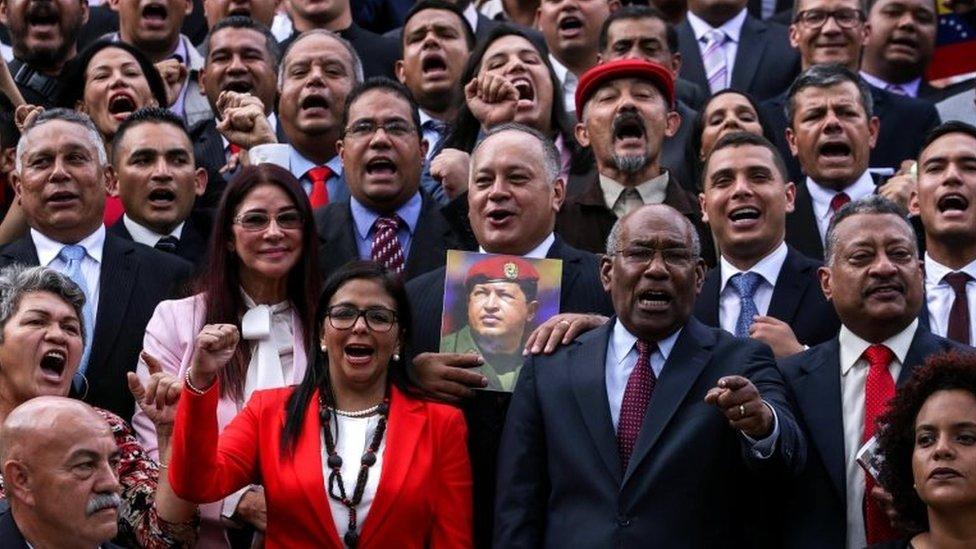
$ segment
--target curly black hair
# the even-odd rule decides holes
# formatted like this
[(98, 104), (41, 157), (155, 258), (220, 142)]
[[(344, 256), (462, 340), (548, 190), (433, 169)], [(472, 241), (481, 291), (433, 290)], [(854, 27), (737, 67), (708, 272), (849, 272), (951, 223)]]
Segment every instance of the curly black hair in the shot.
[(919, 532), (927, 531), (929, 526), (927, 508), (915, 491), (912, 464), (912, 459), (915, 446), (915, 424), (919, 411), (933, 393), (946, 390), (964, 390), (976, 396), (976, 353), (949, 351), (930, 356), (924, 364), (890, 402), (888, 410), (879, 422), (885, 427), (879, 430), (879, 444), (884, 463), (880, 473), (880, 482), (893, 497), (893, 504), (900, 518), (909, 527)]

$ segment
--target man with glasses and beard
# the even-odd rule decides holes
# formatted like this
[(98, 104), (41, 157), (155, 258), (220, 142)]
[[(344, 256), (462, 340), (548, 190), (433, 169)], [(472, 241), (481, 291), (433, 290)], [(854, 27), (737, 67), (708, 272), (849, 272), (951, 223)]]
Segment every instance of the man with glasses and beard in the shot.
[(610, 230), (617, 219), (645, 204), (666, 204), (678, 210), (695, 225), (703, 242), (703, 251), (707, 265), (714, 265), (710, 234), (702, 225), (697, 201), (660, 165), (664, 138), (674, 135), (680, 123), (680, 116), (675, 110), (674, 76), (670, 70), (655, 62), (637, 59), (621, 59), (598, 65), (583, 75), (576, 96), (576, 111), (580, 121), (576, 127), (576, 137), (581, 144), (592, 149), (598, 167), (598, 177), (588, 183), (580, 193), (567, 199), (557, 218), (556, 231), (572, 246), (601, 254)]

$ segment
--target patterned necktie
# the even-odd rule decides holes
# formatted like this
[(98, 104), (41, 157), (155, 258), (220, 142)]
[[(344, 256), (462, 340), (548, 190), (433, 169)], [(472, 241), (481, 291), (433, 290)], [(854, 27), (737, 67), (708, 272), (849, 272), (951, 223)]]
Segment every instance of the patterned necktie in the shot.
[(643, 423), (645, 414), (657, 380), (650, 363), (650, 356), (656, 349), (656, 345), (637, 340), (636, 345), (638, 352), (638, 357), (635, 365), (628, 379), (622, 399), (617, 430), (617, 439), (619, 456), (621, 460), (622, 471), (626, 471), (638, 436)]
[(971, 323), (966, 286), (971, 279), (969, 275), (963, 272), (954, 272), (946, 275), (943, 279), (952, 289), (954, 293), (954, 298), (949, 315), (947, 334), (948, 338), (967, 345), (970, 344)]
[(724, 45), (727, 38), (726, 34), (721, 29), (711, 29), (706, 32), (702, 38), (704, 42), (704, 49), (702, 58), (706, 76), (711, 92), (715, 93), (728, 87), (727, 82), (727, 74), (728, 76), (726, 57)]
[[(870, 439), (875, 433), (877, 419), (887, 410), (888, 401), (895, 395), (895, 384), (889, 369), (894, 354), (888, 347), (878, 344), (868, 346), (863, 355), (869, 365), (869, 369), (865, 386), (864, 424), (863, 426), (862, 443)], [(875, 484), (871, 477), (866, 475), (866, 481), (864, 501), (865, 511), (865, 529), (868, 545), (889, 541), (900, 537), (891, 526), (886, 514), (877, 501), (870, 494)]]
[(371, 250), (371, 258), (395, 273), (402, 274), (404, 266), (404, 259), (401, 246), (397, 235), (400, 225), (400, 217), (393, 215), (378, 218), (373, 227), (373, 240)]
[(317, 208), (329, 204), (329, 195), (326, 183), (333, 174), (332, 169), (327, 166), (318, 166), (310, 169), (306, 172), (306, 175), (313, 185), (309, 197), (312, 208)]
[(66, 264), (62, 273), (74, 282), (81, 290), (85, 296), (85, 301), (83, 309), (83, 319), (85, 334), (85, 343), (82, 357), (73, 381), (78, 390), (82, 389), (82, 379), (87, 369), (92, 344), (94, 329), (94, 319), (91, 300), (91, 295), (81, 269), (82, 264), (87, 252), (83, 246), (77, 245), (65, 245), (57, 255)]
[(887, 91), (897, 95), (904, 96), (908, 96), (909, 94), (907, 90), (902, 86), (898, 84), (888, 84), (885, 89)]
[(831, 213), (831, 220), (835, 214), (836, 215), (837, 211), (845, 205), (850, 202), (851, 202), (851, 198), (844, 192), (839, 192), (833, 196), (830, 202), (829, 206)]
[(154, 248), (158, 250), (166, 252), (175, 254), (178, 246), (179, 240), (175, 237), (171, 235), (167, 235), (162, 238), (155, 244)]
[(754, 317), (759, 314), (757, 307), (754, 301), (754, 296), (757, 289), (762, 281), (762, 277), (758, 273), (750, 272), (735, 274), (729, 280), (729, 284), (733, 286), (740, 298), (740, 311), (736, 322), (735, 333), (737, 337), (749, 338), (749, 329), (754, 321)]

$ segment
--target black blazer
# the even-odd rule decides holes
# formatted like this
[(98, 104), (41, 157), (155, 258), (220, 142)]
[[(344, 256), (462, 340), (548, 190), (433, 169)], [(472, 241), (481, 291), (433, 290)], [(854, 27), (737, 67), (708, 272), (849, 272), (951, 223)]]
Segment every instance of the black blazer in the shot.
[(687, 161), (686, 155), (697, 111), (683, 101), (679, 100), (676, 105), (676, 110), (681, 117), (681, 122), (675, 135), (664, 138), (661, 155), (661, 163), (683, 187), (693, 194), (700, 192), (699, 183)]
[[(748, 14), (743, 24), (730, 82), (732, 88), (748, 92), (760, 101), (776, 96), (788, 88), (800, 70), (800, 57), (796, 50), (790, 47), (787, 27), (771, 22), (764, 22)], [(683, 59), (679, 73), (681, 77), (699, 85), (704, 90), (710, 90), (706, 76), (699, 46), (691, 27), (687, 20), (677, 25), (679, 49)]]
[[(789, 246), (787, 255), (776, 282), (767, 314), (789, 324), (800, 343), (810, 347), (836, 337), (841, 323), (833, 307), (826, 299), (821, 289), (817, 272), (822, 264), (803, 255)], [(696, 301), (694, 315), (700, 321), (709, 326), (720, 327), (719, 319), (721, 266), (706, 273), (705, 281)]]
[[(199, 270), (203, 267), (208, 252), (209, 226), (203, 227), (201, 223), (194, 215), (186, 219), (175, 253), (179, 257), (191, 263)], [(107, 230), (108, 233), (129, 241), (134, 241), (121, 218)]]
[[(422, 192), (422, 205), (420, 214), (405, 263), (404, 280), (409, 280), (419, 275), (445, 265), (447, 249), (461, 249), (458, 237), (448, 222), (439, 211), (439, 205)], [(350, 206), (350, 199), (337, 202), (332, 202), (314, 211), (315, 221), (319, 238), (319, 265), (322, 276), (326, 278), (346, 263), (360, 258), (356, 242), (355, 225)]]
[[(785, 384), (768, 347), (760, 342), (738, 338), (689, 318), (674, 346), (657, 383), (626, 471), (621, 466), (605, 383), (605, 358), (614, 323), (591, 331), (551, 355), (530, 357), (522, 368), (506, 421), (499, 456), (495, 534), (496, 547), (743, 547), (752, 546), (754, 503), (760, 494), (751, 487), (757, 474), (782, 475), (802, 469), (806, 446), (788, 403)], [(755, 457), (747, 443), (718, 409), (704, 402), (705, 393), (726, 375), (749, 377), (778, 416), (779, 434), (773, 454), (766, 460)]]
[[(847, 488), (840, 376), (840, 345), (838, 337), (803, 352), (780, 360), (778, 365), (786, 380), (793, 400), (797, 420), (809, 442), (809, 451), (806, 467), (798, 477), (780, 486), (781, 493), (773, 498), (780, 516), (768, 522), (770, 526), (781, 527), (779, 547), (803, 548), (844, 547), (846, 538), (846, 494)], [(902, 386), (929, 355), (953, 349), (972, 352), (972, 349), (934, 335), (920, 325), (915, 334), (896, 384)]]
[[(0, 547), (7, 549), (27, 549), (28, 545), (23, 535), (19, 529), (8, 506), (4, 512), (0, 513)], [(121, 547), (110, 542), (106, 542), (99, 545), (99, 549), (121, 549)]]
[[(118, 237), (112, 234), (105, 235), (99, 284), (100, 288), (93, 342), (86, 375), (90, 386), (83, 400), (93, 406), (106, 409), (122, 417), (131, 417), (134, 411), (134, 401), (128, 389), (126, 373), (135, 370), (142, 347), (145, 328), (159, 302), (176, 296), (191, 273), (192, 265), (183, 259)], [(0, 248), (0, 268), (16, 263), (31, 265), (39, 265), (35, 244), (29, 235)]]

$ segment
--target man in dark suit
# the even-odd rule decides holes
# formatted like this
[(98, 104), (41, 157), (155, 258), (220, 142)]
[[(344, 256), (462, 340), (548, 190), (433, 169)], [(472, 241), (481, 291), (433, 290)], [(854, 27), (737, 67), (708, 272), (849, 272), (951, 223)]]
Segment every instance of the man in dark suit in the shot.
[(107, 422), (89, 406), (76, 400), (62, 397), (40, 396), (20, 405), (6, 416), (0, 435), (0, 458), (6, 498), (11, 508), (0, 514), (0, 545), (6, 549), (22, 549), (48, 547), (85, 547), (112, 549), (119, 547), (108, 542), (117, 534), (121, 502), (117, 460), (119, 449)]
[(170, 111), (155, 106), (138, 110), (127, 118), (119, 127), (113, 140), (113, 164), (115, 177), (109, 183), (109, 193), (121, 198), (125, 211), (123, 217), (108, 229), (108, 233), (174, 254), (198, 266), (205, 264), (210, 224), (203, 215), (191, 216), (195, 200), (202, 195), (207, 185), (207, 172), (202, 168), (195, 168), (192, 146), (182, 120)]
[[(864, 43), (868, 39), (869, 29), (865, 22), (864, 4), (859, 0), (798, 0), (794, 21), (790, 27), (790, 44), (799, 51), (803, 70), (819, 64), (841, 64), (854, 74), (858, 73)], [(926, 132), (939, 123), (938, 113), (931, 103), (892, 93), (870, 85), (869, 90), (873, 106), (872, 112), (880, 121), (880, 130), (876, 145), (870, 155), (870, 167), (889, 173), (898, 170), (902, 161), (916, 156)], [(800, 166), (790, 158), (785, 133), (790, 124), (784, 112), (789, 93), (785, 92), (772, 98), (762, 104), (767, 124), (787, 162), (792, 176), (796, 181), (801, 178)]]
[(420, 174), (427, 145), (421, 133), (417, 106), (404, 86), (389, 79), (377, 78), (369, 80), (350, 94), (341, 138), (336, 145), (345, 167), (346, 179), (352, 196), (347, 200), (332, 203), (315, 213), (320, 245), (321, 274), (326, 277), (352, 259), (372, 259), (403, 275), (406, 280), (444, 265), (447, 249), (459, 247), (458, 240), (446, 219), (439, 213), (437, 205), (420, 190)]
[(876, 498), (870, 496), (874, 484), (856, 462), (856, 453), (875, 432), (875, 420), (895, 391), (931, 353), (962, 347), (932, 334), (916, 320), (923, 305), (923, 276), (915, 236), (899, 207), (882, 197), (873, 196), (843, 207), (833, 219), (829, 233), (826, 265), (819, 270), (823, 291), (835, 307), (843, 325), (838, 337), (780, 361), (780, 367), (788, 383), (796, 406), (797, 418), (806, 435), (811, 449), (804, 472), (793, 481), (782, 486), (782, 496), (774, 499), (782, 516), (769, 522), (781, 529), (780, 547), (862, 547), (899, 535), (892, 531)]
[(282, 47), (286, 52), (303, 32), (314, 29), (326, 29), (333, 32), (351, 44), (361, 60), (365, 77), (382, 76), (394, 78), (394, 65), (399, 56), (399, 45), (394, 39), (377, 34), (362, 28), (354, 22), (350, 6), (350, 0), (336, 0), (328, 3), (310, 2), (306, 0), (293, 0), (288, 3), (291, 9), (289, 13), (294, 29), (294, 34), (282, 42)]
[(85, 115), (62, 109), (51, 109), (38, 115), (21, 137), (18, 171), (12, 174), (12, 182), (31, 229), (29, 234), (0, 249), (0, 267), (15, 263), (46, 266), (60, 271), (80, 285), (88, 298), (85, 306), (86, 348), (73, 387), (85, 401), (129, 418), (133, 412), (133, 399), (127, 388), (126, 372), (134, 371), (142, 345), (144, 330), (158, 302), (171, 296), (175, 287), (190, 275), (191, 264), (177, 257), (106, 233), (102, 223), (108, 167), (103, 144), (92, 122)]
[[(674, 110), (674, 85), (671, 71), (658, 63), (641, 59), (621, 59), (600, 64), (586, 73), (577, 90), (577, 108), (580, 119), (576, 132), (579, 142), (593, 151), (599, 174), (575, 194), (571, 191), (557, 218), (557, 231), (571, 245), (596, 253), (604, 249), (607, 235), (616, 220), (641, 205), (664, 203), (678, 209), (698, 226), (704, 238), (708, 230), (701, 225), (699, 210), (693, 196), (678, 183), (660, 164), (663, 140), (677, 130), (681, 118)], [(714, 254), (709, 254), (710, 264), (714, 264)]]
[(777, 475), (799, 471), (805, 458), (804, 442), (788, 405), (783, 381), (767, 345), (709, 328), (691, 317), (695, 296), (703, 283), (704, 267), (694, 227), (683, 215), (666, 205), (642, 207), (619, 221), (608, 241), (608, 253), (601, 262), (601, 279), (613, 302), (617, 318), (548, 356), (531, 356), (522, 368), (506, 421), (499, 453), (495, 537), (497, 547), (636, 547), (650, 542), (663, 547), (742, 547), (750, 544), (759, 494), (753, 489), (755, 471)]
[(787, 88), (800, 69), (799, 56), (787, 47), (788, 37), (786, 28), (776, 23), (765, 22), (749, 14), (746, 9), (746, 0), (737, 0), (733, 2), (721, 2), (714, 0), (689, 0), (687, 19), (677, 26), (682, 60), (680, 75), (712, 93), (729, 87), (747, 92), (760, 101), (777, 95)]
[[(609, 301), (599, 282), (597, 260), (594, 255), (574, 249), (553, 232), (556, 214), (565, 194), (565, 183), (559, 177), (559, 156), (551, 140), (524, 126), (508, 124), (494, 127), (472, 153), (472, 174), (468, 194), (471, 225), (481, 252), (562, 260), (560, 310), (564, 312), (607, 315), (612, 311)], [(474, 471), (475, 537), (478, 547), (491, 547), (492, 516), (497, 449), (509, 398), (507, 393), (472, 391), (486, 386), (488, 380), (481, 374), (468, 369), (480, 365), (480, 356), (473, 354), (439, 353), (440, 322), (443, 306), (445, 270), (441, 268), (414, 279), (406, 285), (413, 317), (425, 320), (415, 324), (407, 356), (412, 358), (411, 378), (424, 391), (434, 397), (452, 401), (462, 401), (469, 430), (469, 447)]]
[(804, 345), (814, 345), (834, 338), (840, 321), (820, 290), (817, 270), (821, 264), (804, 256), (784, 242), (787, 212), (794, 210), (795, 186), (787, 180), (785, 166), (774, 145), (762, 137), (745, 132), (733, 132), (717, 140), (704, 167), (704, 191), (700, 196), (704, 218), (712, 230), (721, 253), (718, 268), (709, 271), (695, 305), (695, 316), (706, 325), (722, 328), (740, 337), (752, 337), (769, 345), (778, 359), (804, 350)]

